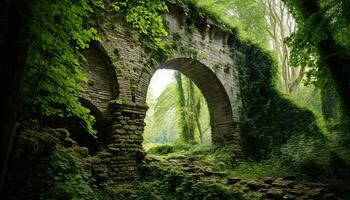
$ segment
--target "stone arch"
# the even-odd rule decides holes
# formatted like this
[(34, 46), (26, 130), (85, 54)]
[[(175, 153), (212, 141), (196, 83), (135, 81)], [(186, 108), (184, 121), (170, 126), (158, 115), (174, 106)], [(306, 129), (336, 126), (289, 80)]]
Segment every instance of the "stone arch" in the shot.
[(85, 91), (81, 94), (82, 98), (83, 98), (89, 101), (93, 104), (105, 115), (107, 115), (107, 109), (109, 101), (117, 99), (119, 95), (119, 86), (115, 69), (110, 59), (102, 46), (98, 42), (93, 42), (87, 50), (86, 49), (85, 56), (87, 61), (83, 68), (88, 77), (88, 82), (83, 86)]
[(177, 70), (185, 75), (193, 81), (201, 91), (207, 102), (210, 114), (212, 133), (212, 141), (214, 145), (231, 144), (239, 142), (239, 135), (237, 124), (234, 120), (232, 108), (228, 95), (222, 83), (213, 71), (208, 67), (199, 61), (189, 58), (176, 58), (166, 62), (162, 65), (151, 72), (143, 75), (138, 88), (136, 96), (140, 103), (145, 103), (149, 84), (152, 77), (156, 70), (161, 69), (170, 69)]

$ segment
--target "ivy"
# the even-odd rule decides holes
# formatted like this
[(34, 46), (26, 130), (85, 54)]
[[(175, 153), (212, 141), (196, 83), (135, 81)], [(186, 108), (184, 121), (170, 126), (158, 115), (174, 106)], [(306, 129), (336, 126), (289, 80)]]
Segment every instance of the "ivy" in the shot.
[(240, 120), (242, 137), (244, 144), (244, 149), (247, 155), (252, 158), (257, 160), (261, 159), (268, 158), (274, 150), (277, 151), (293, 137), (297, 136), (323, 139), (321, 131), (315, 122), (315, 118), (311, 112), (305, 109), (300, 108), (290, 100), (277, 91), (276, 87), (277, 67), (275, 59), (264, 49), (248, 41), (239, 41), (237, 40), (232, 51), (236, 56), (234, 56), (239, 75), (240, 92), (242, 103)]
[(32, 18), (30, 38), (31, 45), (28, 51), (28, 58), (26, 62), (26, 69), (21, 104), (21, 108), (24, 113), (34, 113), (40, 116), (50, 116), (57, 117), (74, 116), (80, 118), (83, 125), (89, 133), (94, 134), (95, 132), (92, 127), (95, 120), (89, 113), (89, 109), (83, 107), (79, 101), (78, 95), (82, 88), (80, 85), (88, 80), (81, 68), (81, 64), (85, 61), (80, 51), (89, 47), (89, 41), (99, 39), (96, 29), (86, 25), (84, 21), (93, 11), (93, 6), (103, 7), (103, 4), (98, 0), (83, 0), (79, 1), (61, 0), (39, 0), (32, 3)]
[(119, 0), (111, 2), (111, 6), (116, 12), (125, 16), (126, 21), (132, 25), (140, 33), (152, 42), (155, 48), (164, 49), (166, 44), (163, 42), (163, 38), (167, 36), (168, 34), (163, 23), (162, 17), (160, 13), (168, 10), (168, 9), (164, 0), (154, 0), (150, 1), (138, 0)]
[(77, 200), (81, 199), (92, 200), (99, 200), (98, 196), (94, 190), (92, 183), (93, 180), (83, 167), (81, 160), (69, 153), (63, 151), (59, 149), (52, 151), (49, 161), (47, 162), (45, 175), (48, 180), (47, 184), (48, 188), (42, 195), (42, 199), (68, 199)]

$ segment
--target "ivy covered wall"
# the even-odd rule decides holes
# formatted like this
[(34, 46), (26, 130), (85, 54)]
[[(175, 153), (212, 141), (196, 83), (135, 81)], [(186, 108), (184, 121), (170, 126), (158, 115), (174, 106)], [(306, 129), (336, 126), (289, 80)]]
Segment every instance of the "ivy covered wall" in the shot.
[(244, 149), (247, 155), (252, 158), (257, 159), (267, 158), (273, 150), (276, 150), (293, 137), (323, 138), (320, 128), (317, 126), (315, 117), (312, 112), (304, 108), (298, 106), (276, 89), (277, 71), (277, 65), (272, 54), (251, 42), (247, 41), (236, 40), (232, 50), (233, 54), (235, 54), (237, 59), (235, 61), (238, 67), (242, 106), (241, 111), (241, 135), (244, 142)]

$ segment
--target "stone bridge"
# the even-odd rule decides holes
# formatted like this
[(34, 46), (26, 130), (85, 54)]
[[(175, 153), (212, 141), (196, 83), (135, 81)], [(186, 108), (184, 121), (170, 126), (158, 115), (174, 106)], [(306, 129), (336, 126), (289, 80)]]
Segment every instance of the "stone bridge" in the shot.
[(182, 9), (174, 4), (168, 3), (169, 12), (164, 14), (169, 34), (166, 40), (173, 43), (168, 59), (155, 62), (152, 55), (142, 42), (142, 37), (119, 17), (107, 14), (105, 20), (97, 22), (103, 33), (102, 41), (92, 44), (86, 53), (87, 63), (84, 68), (88, 75), (89, 81), (84, 87), (85, 91), (82, 95), (82, 99), (97, 117), (97, 121), (109, 121), (102, 126), (97, 127), (99, 136), (105, 145), (104, 150), (98, 153), (94, 161), (93, 168), (99, 178), (107, 178), (118, 181), (130, 178), (144, 155), (142, 145), (143, 138), (144, 118), (147, 110), (146, 95), (151, 78), (158, 69), (173, 69), (179, 71), (191, 79), (200, 89), (207, 101), (211, 119), (212, 141), (214, 145), (234, 145), (236, 154), (240, 154), (239, 110), (240, 104), (238, 74), (234, 63), (235, 59), (232, 52), (235, 35), (216, 24), (207, 17), (198, 15), (186, 15)]

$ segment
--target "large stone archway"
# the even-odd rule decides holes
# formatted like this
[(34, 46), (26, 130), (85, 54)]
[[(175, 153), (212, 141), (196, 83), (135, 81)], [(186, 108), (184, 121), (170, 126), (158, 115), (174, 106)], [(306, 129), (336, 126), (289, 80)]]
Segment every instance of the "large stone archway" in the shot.
[[(239, 133), (238, 124), (234, 120), (231, 104), (227, 93), (223, 85), (216, 75), (211, 69), (195, 59), (187, 58), (176, 58), (165, 62), (155, 69), (170, 69), (179, 71), (193, 81), (201, 91), (207, 102), (211, 120), (212, 136), (212, 141), (214, 145), (234, 144), (235, 142), (239, 142)], [(144, 76), (143, 78), (148, 84), (140, 85), (142, 87), (137, 91), (141, 92), (136, 95), (145, 97), (148, 90), (148, 86), (153, 74), (150, 76)], [(144, 103), (147, 99), (139, 99)]]

